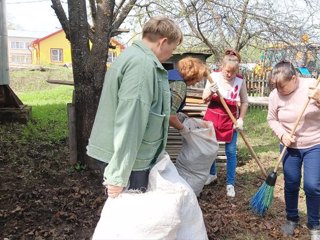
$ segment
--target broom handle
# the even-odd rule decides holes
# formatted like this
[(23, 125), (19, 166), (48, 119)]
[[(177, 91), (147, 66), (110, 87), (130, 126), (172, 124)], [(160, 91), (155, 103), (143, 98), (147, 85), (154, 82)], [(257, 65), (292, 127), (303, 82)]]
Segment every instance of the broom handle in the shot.
[[(249, 150), (255, 160), (260, 168), (264, 176), (266, 177), (268, 176), (265, 170), (260, 161), (259, 161), (257, 156), (251, 145), (249, 143), (243, 131), (239, 129), (237, 131), (239, 132), (242, 138)], [(217, 91), (217, 95), (218, 95), (222, 104), (224, 108), (228, 114), (234, 125), (237, 125), (237, 121), (235, 117), (233, 115), (224, 99), (221, 95), (219, 91)], [(209, 73), (208, 75), (208, 79), (210, 83), (215, 83)]]
[[(290, 136), (293, 137), (301, 119), (311, 99), (308, 96), (308, 100), (305, 103), (298, 117), (295, 122), (293, 129), (291, 131)], [(284, 146), (278, 159), (276, 165), (274, 169), (274, 172), (277, 172), (277, 170), (285, 153), (286, 149), (287, 151), (287, 146)], [(317, 87), (318, 86), (320, 81), (320, 77), (319, 77), (315, 87)]]

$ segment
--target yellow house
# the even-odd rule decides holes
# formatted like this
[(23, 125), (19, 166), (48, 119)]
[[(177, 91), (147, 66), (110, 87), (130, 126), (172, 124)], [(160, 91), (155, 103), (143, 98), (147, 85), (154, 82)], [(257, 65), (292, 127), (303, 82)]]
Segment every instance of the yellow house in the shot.
[[(66, 38), (66, 37), (64, 32), (62, 28), (61, 30), (57, 31), (42, 38), (34, 40), (31, 44), (32, 48), (32, 64), (39, 65), (51, 65), (49, 64), (58, 65), (71, 64), (71, 47), (70, 43)], [(115, 58), (119, 55), (124, 48), (124, 46), (115, 39), (111, 38), (111, 44), (116, 48), (110, 48), (107, 62), (109, 63), (113, 62)]]

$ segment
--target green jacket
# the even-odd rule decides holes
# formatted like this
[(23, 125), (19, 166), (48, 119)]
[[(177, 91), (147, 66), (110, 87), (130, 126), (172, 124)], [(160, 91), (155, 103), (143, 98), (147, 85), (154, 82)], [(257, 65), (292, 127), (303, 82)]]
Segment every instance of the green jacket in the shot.
[(160, 153), (164, 150), (167, 140), (170, 110), (170, 90), (167, 78), (167, 72), (152, 51), (141, 41), (136, 41), (121, 54), (106, 73), (104, 85), (102, 91), (98, 108), (93, 127), (87, 148), (87, 154), (96, 159), (108, 163), (104, 173), (104, 176), (109, 184), (121, 186), (126, 186), (132, 170), (144, 170), (150, 168)]

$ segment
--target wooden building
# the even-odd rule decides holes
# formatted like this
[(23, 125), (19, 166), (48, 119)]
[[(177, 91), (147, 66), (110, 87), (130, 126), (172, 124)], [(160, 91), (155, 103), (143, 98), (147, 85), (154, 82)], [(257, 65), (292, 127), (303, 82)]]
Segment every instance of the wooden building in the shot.
[[(184, 52), (186, 53), (181, 53), (173, 54), (171, 58), (169, 58), (165, 63), (164, 61), (163, 65), (166, 70), (176, 69), (178, 61), (188, 56), (198, 58), (204, 62), (206, 62), (207, 58), (211, 56), (212, 54), (207, 53), (189, 52)], [(204, 88), (205, 85), (205, 81), (201, 81), (194, 86), (192, 87), (200, 88)]]

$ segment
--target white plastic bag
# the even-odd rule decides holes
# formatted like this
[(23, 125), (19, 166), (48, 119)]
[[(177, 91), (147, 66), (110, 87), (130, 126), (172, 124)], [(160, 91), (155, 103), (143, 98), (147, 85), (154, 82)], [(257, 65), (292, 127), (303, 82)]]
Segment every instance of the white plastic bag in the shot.
[(191, 187), (194, 191), (197, 196), (200, 194), (208, 177), (212, 163), (216, 158), (218, 151), (219, 146), (215, 134), (214, 128), (212, 122), (206, 121), (200, 119), (194, 118), (187, 118), (183, 123), (190, 131), (182, 134), (182, 148), (180, 153), (177, 158), (176, 167), (179, 173), (186, 181)]
[(207, 235), (203, 219), (202, 213), (195, 195), (189, 186), (179, 175), (168, 154), (163, 154), (158, 163), (151, 169), (149, 177), (149, 183), (147, 192), (143, 194), (128, 192), (120, 194), (120, 196), (114, 199), (109, 198), (106, 202), (102, 211), (100, 219), (97, 225), (92, 240), (113, 239), (179, 239), (183, 240), (194, 239), (207, 239)]

